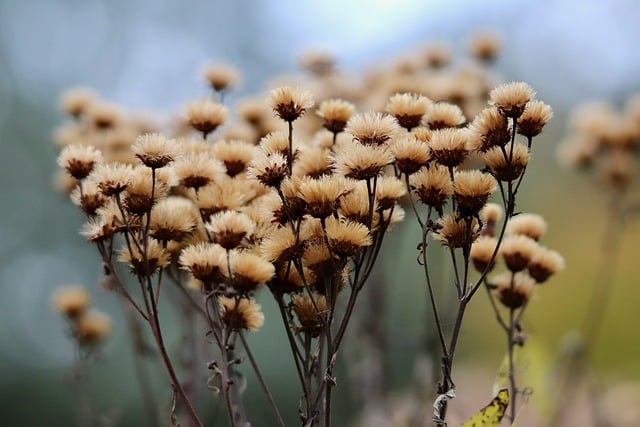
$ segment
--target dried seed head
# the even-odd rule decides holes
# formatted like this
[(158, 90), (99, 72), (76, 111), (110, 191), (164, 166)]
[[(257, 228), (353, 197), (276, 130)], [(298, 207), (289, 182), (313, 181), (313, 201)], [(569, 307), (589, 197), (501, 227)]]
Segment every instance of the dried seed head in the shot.
[(227, 120), (228, 112), (228, 107), (208, 99), (191, 101), (187, 104), (185, 113), (188, 124), (194, 129), (202, 133), (204, 138), (206, 139), (207, 135), (214, 131)]
[(535, 281), (525, 273), (517, 273), (513, 276), (512, 273), (505, 272), (492, 278), (491, 282), (496, 285), (496, 289), (500, 302), (505, 306), (512, 309), (516, 309), (522, 307), (532, 296), (535, 284)]
[(247, 176), (255, 179), (267, 187), (279, 188), (282, 182), (288, 176), (288, 169), (286, 157), (279, 153), (275, 153), (270, 155), (266, 154), (261, 154), (252, 161), (248, 169)]
[(74, 334), (78, 340), (82, 345), (95, 345), (104, 339), (112, 331), (112, 323), (110, 318), (104, 313), (95, 311), (88, 311), (81, 315), (74, 323)]
[(231, 330), (239, 330), (244, 329), (254, 331), (258, 330), (264, 323), (264, 315), (260, 306), (254, 298), (229, 298), (222, 296), (218, 298), (220, 304), (222, 320)]
[(239, 71), (234, 67), (230, 65), (221, 63), (211, 63), (205, 67), (203, 73), (205, 78), (211, 87), (217, 92), (222, 91), (232, 86), (236, 86), (240, 79)]
[(64, 92), (61, 97), (60, 104), (61, 109), (66, 113), (74, 117), (78, 117), (83, 116), (93, 103), (98, 100), (98, 96), (92, 89), (86, 88), (74, 88)]
[(224, 166), (216, 159), (206, 153), (188, 154), (175, 161), (172, 168), (180, 186), (189, 189), (193, 189), (197, 192), (200, 188), (215, 182), (220, 176), (224, 174)]
[(95, 166), (103, 161), (103, 157), (101, 151), (90, 145), (71, 144), (63, 148), (57, 159), (58, 165), (63, 168), (74, 178), (80, 180), (84, 179), (91, 173)]
[(441, 165), (451, 168), (458, 166), (462, 163), (470, 152), (469, 143), (469, 133), (466, 129), (447, 128), (439, 130), (433, 132), (429, 144), (431, 151), (432, 158), (436, 160)]
[(522, 135), (531, 138), (540, 134), (544, 127), (553, 116), (553, 113), (550, 106), (538, 100), (533, 100), (528, 102), (524, 111), (517, 121), (517, 132)]
[(485, 235), (481, 235), (471, 246), (470, 257), (476, 270), (481, 273), (492, 270), (496, 260), (500, 255), (500, 251), (499, 249), (492, 263), (492, 257), (495, 251), (498, 242), (495, 237)]
[(310, 296), (305, 293), (292, 296), (292, 306), (297, 318), (300, 323), (300, 330), (309, 334), (313, 337), (318, 337), (323, 331), (328, 311), (326, 299), (323, 295), (317, 294)]
[(310, 92), (286, 86), (272, 90), (269, 95), (269, 105), (278, 117), (287, 122), (293, 122), (301, 116), (314, 105), (314, 101)]
[(355, 142), (347, 141), (336, 148), (334, 156), (335, 160), (335, 172), (341, 175), (357, 180), (365, 180), (373, 178), (382, 174), (387, 165), (392, 164), (394, 159), (392, 154), (386, 145), (365, 145)]
[(83, 212), (88, 216), (92, 216), (96, 215), (96, 211), (100, 208), (105, 205), (108, 200), (100, 191), (95, 182), (89, 181), (88, 180), (75, 187), (70, 196), (72, 203), (80, 207)]
[(407, 194), (407, 189), (404, 183), (399, 179), (393, 176), (382, 176), (377, 181), (375, 191), (375, 197), (378, 203), (378, 208), (382, 210), (390, 209), (403, 197)]
[(181, 242), (191, 235), (195, 229), (198, 219), (198, 210), (192, 201), (181, 197), (171, 196), (167, 198), (159, 201), (153, 208), (151, 212), (150, 229), (150, 235), (159, 241), (171, 241)]
[(511, 235), (504, 238), (501, 247), (502, 254), (506, 264), (507, 268), (513, 272), (518, 272), (526, 269), (529, 262), (535, 252), (539, 246), (535, 240), (523, 235)]
[(332, 253), (343, 259), (354, 256), (364, 247), (371, 245), (372, 242), (369, 229), (362, 224), (354, 221), (344, 220), (340, 220), (333, 218), (328, 218), (326, 226), (326, 230), (327, 236)]
[(142, 135), (138, 137), (132, 147), (133, 154), (147, 167), (157, 169), (165, 166), (175, 160), (179, 155), (178, 143), (172, 139), (168, 139), (162, 135), (154, 133)]
[(528, 102), (535, 97), (535, 92), (527, 83), (521, 82), (513, 82), (499, 85), (491, 91), (489, 95), (491, 104), (495, 106), (504, 117), (516, 118), (520, 117), (523, 113)]
[(232, 282), (233, 287), (242, 293), (250, 292), (256, 289), (260, 285), (268, 281), (273, 277), (275, 270), (274, 265), (258, 255), (246, 252), (239, 252), (233, 251), (230, 257), (230, 264), (233, 277)]
[(500, 37), (493, 33), (487, 32), (482, 32), (474, 35), (470, 42), (470, 48), (472, 55), (480, 60), (487, 62), (493, 62), (496, 58), (501, 48), (501, 41)]
[(210, 232), (214, 242), (228, 250), (233, 249), (241, 245), (244, 238), (249, 238), (255, 228), (255, 224), (246, 214), (234, 211), (224, 211), (211, 216), (210, 221), (205, 225), (207, 230)]
[(167, 196), (170, 188), (170, 181), (171, 177), (167, 174), (159, 173), (165, 169), (158, 170), (155, 174), (155, 182), (152, 170), (146, 167), (138, 166), (133, 169), (131, 179), (124, 193), (123, 204), (125, 209), (129, 214), (140, 216), (149, 212), (157, 201)]
[(546, 231), (547, 227), (547, 223), (541, 215), (529, 213), (523, 213), (511, 218), (507, 224), (505, 231), (507, 235), (524, 235), (536, 241), (539, 241), (541, 237)]
[(565, 268), (565, 262), (563, 257), (557, 252), (540, 246), (534, 253), (530, 260), (527, 268), (530, 276), (538, 283), (543, 283), (552, 275)]
[(466, 119), (460, 107), (454, 104), (443, 102), (438, 102), (431, 105), (426, 114), (423, 121), (431, 130), (436, 130), (455, 127), (465, 123)]
[(479, 139), (475, 145), (480, 152), (485, 152), (494, 147), (499, 146), (505, 146), (511, 140), (511, 132), (505, 117), (501, 115), (497, 108), (492, 107), (482, 110), (474, 119), (469, 127), (473, 138)]
[(99, 163), (94, 169), (87, 179), (92, 182), (98, 187), (104, 196), (109, 197), (113, 196), (122, 192), (126, 189), (132, 178), (133, 174), (133, 168), (129, 165), (118, 163), (112, 163), (108, 164), (104, 163)]
[(442, 244), (454, 249), (457, 248), (467, 247), (473, 243), (479, 235), (479, 226), (477, 220), (474, 218), (459, 218), (453, 215), (448, 214), (438, 219), (438, 225), (441, 227), (433, 237), (442, 242)]
[(481, 235), (485, 236), (489, 236), (493, 237), (495, 234), (495, 229), (497, 222), (501, 219), (503, 214), (503, 210), (501, 206), (495, 203), (487, 203), (480, 211), (479, 216), (483, 224)]
[(385, 111), (396, 118), (399, 125), (405, 129), (410, 130), (420, 125), (422, 119), (431, 105), (432, 104), (430, 99), (422, 95), (409, 93), (401, 93), (391, 96), (386, 104)]
[(398, 171), (407, 175), (412, 175), (426, 165), (430, 158), (430, 153), (428, 145), (420, 141), (412, 134), (407, 134), (398, 138), (391, 144), (390, 149), (395, 158), (395, 165)]
[(248, 165), (254, 157), (256, 151), (253, 145), (243, 141), (232, 140), (230, 141), (220, 140), (213, 144), (212, 149), (214, 156), (224, 164), (228, 176), (233, 177), (245, 172)]
[(354, 105), (345, 101), (337, 99), (330, 99), (332, 100), (323, 101), (320, 105), (317, 113), (323, 120), (323, 125), (326, 129), (335, 134), (343, 132), (347, 123), (354, 113), (355, 109)]
[(66, 286), (57, 289), (53, 295), (52, 301), (55, 309), (65, 316), (73, 320), (86, 311), (90, 303), (90, 298), (89, 294), (83, 286)]
[(200, 243), (188, 246), (183, 249), (179, 258), (179, 262), (183, 269), (188, 270), (194, 278), (199, 280), (210, 286), (217, 285), (225, 280), (228, 269), (225, 249), (219, 245), (210, 243)]
[[(530, 154), (526, 146), (517, 142), (511, 150), (511, 143), (504, 147), (507, 158), (500, 147), (495, 147), (486, 152), (483, 157), (495, 178), (501, 181), (512, 181), (519, 178), (524, 171), (529, 161)], [(512, 156), (510, 163), (508, 160), (509, 156)]]
[(355, 140), (364, 145), (383, 145), (393, 138), (398, 131), (399, 127), (397, 122), (394, 117), (377, 112), (370, 112), (364, 113), (360, 113), (353, 116), (347, 123), (345, 131), (351, 134)]
[(418, 197), (423, 204), (434, 207), (439, 211), (446, 203), (448, 198), (452, 196), (454, 192), (454, 187), (450, 177), (449, 171), (445, 167), (437, 165), (432, 165), (429, 169), (423, 168), (415, 174), (410, 177), (410, 185), (412, 190)]
[(476, 216), (486, 203), (491, 193), (497, 189), (496, 181), (491, 175), (477, 170), (457, 171), (454, 176), (454, 190), (458, 204), (457, 208), (462, 216)]
[(146, 244), (142, 243), (139, 245), (132, 245), (130, 249), (126, 246), (121, 249), (118, 259), (123, 262), (128, 263), (133, 273), (142, 277), (147, 277), (153, 275), (156, 271), (169, 265), (171, 260), (169, 252), (155, 239), (148, 239)]
[(306, 212), (313, 217), (323, 219), (335, 213), (340, 205), (340, 199), (349, 192), (353, 188), (354, 184), (348, 180), (337, 176), (325, 176), (318, 179), (304, 179), (300, 182), (300, 186), (298, 192), (298, 197), (306, 202)]

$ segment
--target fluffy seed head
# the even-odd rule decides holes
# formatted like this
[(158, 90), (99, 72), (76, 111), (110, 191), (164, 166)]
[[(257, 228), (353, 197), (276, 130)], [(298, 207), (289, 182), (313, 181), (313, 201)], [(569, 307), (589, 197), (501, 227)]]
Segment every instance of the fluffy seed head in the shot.
[(411, 189), (418, 197), (423, 204), (434, 207), (438, 210), (442, 208), (446, 203), (448, 198), (452, 196), (454, 192), (454, 187), (450, 177), (449, 171), (444, 166), (432, 165), (429, 169), (423, 168), (419, 171), (410, 177), (410, 183)]
[(89, 306), (90, 300), (89, 294), (83, 286), (67, 286), (57, 289), (53, 295), (52, 301), (55, 309), (68, 318), (73, 319), (84, 313)]
[(529, 213), (522, 213), (510, 219), (508, 223), (505, 231), (507, 235), (524, 235), (536, 241), (540, 240), (540, 238), (546, 231), (547, 227), (547, 223), (541, 215)]
[(323, 125), (326, 129), (335, 134), (343, 132), (347, 123), (352, 116), (355, 110), (355, 106), (348, 102), (338, 99), (330, 99), (332, 100), (323, 101), (320, 105), (317, 113), (323, 120)]
[(539, 246), (535, 240), (523, 235), (513, 235), (504, 237), (501, 247), (501, 251), (507, 267), (513, 272), (518, 272), (526, 269), (529, 262), (535, 252)]
[(222, 320), (230, 329), (239, 330), (244, 329), (254, 331), (258, 330), (264, 323), (264, 315), (259, 304), (252, 298), (230, 298), (222, 296), (218, 299), (220, 304)]
[(269, 105), (278, 117), (287, 122), (293, 122), (301, 116), (314, 105), (314, 101), (310, 92), (286, 86), (272, 90), (269, 95)]
[(453, 215), (448, 214), (439, 219), (438, 224), (440, 228), (434, 237), (439, 240), (445, 245), (451, 248), (459, 248), (467, 246), (474, 242), (479, 235), (479, 226), (477, 220), (474, 218), (459, 218)]
[(516, 118), (520, 117), (524, 111), (527, 104), (535, 96), (535, 92), (527, 83), (521, 82), (513, 82), (499, 85), (491, 91), (489, 95), (491, 104), (495, 106), (505, 117)]
[(511, 152), (511, 142), (504, 147), (507, 154), (506, 158), (501, 148), (495, 147), (486, 152), (483, 157), (495, 178), (501, 181), (512, 181), (520, 177), (529, 161), (530, 154), (526, 146), (517, 142), (513, 148), (513, 152), (511, 162), (507, 161)]
[(565, 268), (565, 262), (563, 257), (558, 252), (542, 247), (538, 247), (531, 258), (527, 267), (529, 275), (538, 283), (543, 283), (552, 275)]
[(491, 282), (496, 285), (496, 291), (499, 297), (500, 302), (505, 306), (512, 309), (516, 309), (522, 307), (532, 296), (535, 284), (535, 281), (525, 273), (518, 273), (514, 274), (506, 272), (492, 278)]
[(207, 99), (191, 101), (187, 104), (185, 114), (189, 125), (194, 129), (202, 133), (205, 139), (209, 133), (214, 131), (227, 120), (228, 112), (228, 108), (223, 105)]
[(424, 122), (431, 130), (435, 130), (455, 127), (464, 123), (465, 123), (466, 119), (460, 107), (454, 104), (443, 102), (439, 102), (431, 105), (425, 115)]
[(489, 174), (476, 170), (457, 171), (454, 176), (454, 190), (458, 203), (457, 210), (464, 216), (476, 216), (486, 203), (491, 193), (495, 191), (497, 187), (495, 179)]
[(103, 161), (103, 157), (101, 151), (90, 145), (71, 144), (63, 148), (57, 159), (58, 165), (63, 168), (74, 178), (80, 180), (84, 179), (91, 173), (95, 166)]
[(353, 116), (347, 123), (345, 131), (351, 134), (355, 140), (364, 145), (382, 145), (388, 142), (398, 131), (399, 127), (397, 122), (394, 117), (377, 112), (370, 112), (364, 113), (360, 113)]
[(410, 130), (420, 125), (423, 117), (431, 105), (431, 100), (424, 96), (418, 94), (406, 93), (400, 93), (392, 96), (388, 101), (385, 108), (386, 112), (395, 117), (399, 125), (405, 129)]
[(168, 139), (162, 135), (155, 133), (140, 135), (132, 146), (133, 153), (145, 166), (156, 169), (161, 168), (172, 162), (179, 156), (179, 152), (177, 142), (172, 139)]

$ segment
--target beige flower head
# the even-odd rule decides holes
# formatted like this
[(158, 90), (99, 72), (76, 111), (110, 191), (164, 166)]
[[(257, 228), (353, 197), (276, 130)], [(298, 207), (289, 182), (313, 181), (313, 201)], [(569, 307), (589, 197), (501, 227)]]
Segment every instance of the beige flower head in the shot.
[(205, 140), (208, 135), (214, 131), (227, 120), (228, 112), (228, 107), (208, 99), (191, 101), (187, 104), (185, 114), (189, 125), (194, 129), (202, 133)]
[(532, 296), (535, 285), (535, 281), (525, 273), (518, 273), (514, 274), (506, 272), (496, 276), (491, 279), (491, 283), (495, 285), (500, 302), (505, 306), (512, 309), (516, 309), (522, 307)]
[(309, 334), (313, 337), (318, 337), (323, 331), (325, 326), (328, 311), (326, 299), (323, 295), (315, 294), (309, 295), (305, 293), (292, 296), (292, 306), (300, 325), (300, 330)]
[(498, 188), (495, 180), (490, 174), (482, 172), (478, 170), (457, 171), (454, 176), (454, 190), (458, 204), (457, 208), (461, 215), (466, 217), (471, 216), (476, 216), (482, 208), (487, 202), (490, 195)]
[(328, 130), (334, 134), (344, 131), (347, 123), (354, 113), (355, 109), (354, 105), (346, 101), (338, 99), (330, 99), (332, 100), (323, 101), (319, 107), (317, 113), (323, 120), (323, 126)]
[(491, 104), (497, 108), (503, 116), (516, 119), (522, 115), (528, 102), (534, 98), (535, 92), (527, 83), (521, 82), (511, 82), (499, 86), (493, 89), (489, 95)]
[(260, 285), (270, 280), (273, 276), (275, 272), (274, 265), (258, 255), (246, 252), (242, 252), (232, 251), (230, 258), (230, 265), (232, 273), (232, 278), (231, 282), (234, 288), (240, 292), (245, 293), (253, 291)]
[(53, 295), (52, 301), (55, 309), (65, 316), (71, 319), (75, 319), (76, 318), (86, 311), (90, 303), (90, 298), (89, 294), (83, 286), (66, 286), (57, 289)]
[(80, 180), (84, 179), (91, 173), (95, 166), (103, 161), (103, 156), (101, 151), (90, 145), (71, 144), (63, 148), (57, 159), (58, 165), (63, 168), (74, 178)]
[(145, 244), (143, 241), (140, 245), (133, 244), (129, 247), (125, 245), (120, 251), (119, 256), (119, 260), (128, 264), (133, 273), (141, 277), (147, 277), (153, 275), (156, 271), (169, 265), (171, 260), (169, 252), (155, 239), (148, 239)]
[(500, 181), (512, 181), (519, 178), (524, 171), (529, 161), (530, 153), (525, 145), (517, 143), (512, 147), (510, 142), (503, 149), (499, 147), (495, 147), (484, 153), (484, 159), (495, 178)]
[(430, 99), (422, 95), (409, 93), (400, 93), (390, 97), (386, 105), (385, 111), (396, 118), (399, 125), (409, 131), (421, 124), (422, 119), (427, 112), (432, 103)]
[(161, 168), (172, 162), (178, 157), (180, 152), (176, 141), (172, 139), (168, 139), (162, 135), (155, 133), (140, 135), (132, 146), (133, 154), (147, 167), (156, 169)]
[(221, 92), (233, 86), (237, 85), (240, 79), (240, 73), (236, 68), (228, 64), (220, 63), (212, 63), (205, 66), (203, 73), (205, 78), (213, 90), (217, 92)]
[(544, 283), (552, 275), (564, 269), (565, 265), (564, 257), (557, 252), (544, 247), (539, 246), (531, 258), (527, 267), (529, 275), (538, 283)]
[(197, 244), (188, 246), (183, 249), (179, 258), (179, 262), (183, 269), (188, 270), (194, 278), (199, 280), (209, 287), (219, 284), (225, 280), (228, 270), (226, 254), (227, 254), (225, 249), (219, 245), (210, 243), (199, 243)]
[(313, 107), (314, 103), (311, 93), (297, 88), (293, 88), (286, 86), (272, 90), (269, 95), (269, 105), (278, 117), (287, 122), (291, 123), (300, 117), (309, 109)]
[(432, 157), (441, 165), (451, 168), (458, 166), (465, 160), (470, 151), (469, 144), (469, 132), (465, 129), (448, 128), (438, 130), (433, 132), (429, 145)]
[(430, 151), (428, 145), (423, 142), (418, 140), (413, 134), (407, 134), (397, 138), (389, 147), (395, 158), (395, 166), (400, 172), (406, 175), (412, 175), (426, 165), (430, 158)]
[(255, 223), (244, 213), (233, 211), (224, 211), (211, 216), (210, 221), (205, 225), (214, 241), (227, 250), (233, 249), (241, 245), (244, 239), (249, 237), (255, 228)]
[(454, 188), (449, 172), (446, 167), (437, 165), (432, 165), (429, 169), (423, 168), (419, 171), (410, 177), (410, 187), (413, 193), (417, 195), (420, 201), (425, 205), (434, 207), (437, 210), (441, 210), (446, 203), (449, 197), (453, 196)]
[(531, 100), (526, 106), (524, 111), (517, 121), (517, 132), (525, 137), (532, 138), (540, 134), (545, 126), (553, 116), (553, 113), (551, 107), (541, 101), (535, 100)]
[(454, 104), (443, 102), (438, 102), (431, 105), (426, 113), (423, 122), (432, 130), (436, 130), (456, 127), (465, 123), (466, 119), (461, 108)]
[(450, 214), (447, 214), (438, 220), (439, 229), (434, 237), (442, 242), (442, 244), (447, 246), (453, 249), (458, 248), (466, 247), (474, 242), (479, 235), (479, 226), (477, 220), (474, 218), (460, 218)]
[(221, 314), (223, 322), (232, 330), (240, 330), (244, 329), (254, 331), (258, 330), (264, 323), (264, 315), (260, 306), (254, 298), (238, 298), (240, 297), (230, 298), (222, 296), (218, 298), (220, 304)]
[(382, 145), (387, 143), (398, 132), (399, 128), (397, 121), (393, 116), (387, 115), (377, 112), (368, 112), (354, 115), (347, 123), (345, 131), (353, 136), (355, 140), (364, 145)]

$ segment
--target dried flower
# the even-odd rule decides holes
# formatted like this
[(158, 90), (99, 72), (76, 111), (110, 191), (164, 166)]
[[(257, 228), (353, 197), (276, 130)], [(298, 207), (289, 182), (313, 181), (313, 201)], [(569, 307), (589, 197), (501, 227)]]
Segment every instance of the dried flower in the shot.
[(496, 291), (498, 294), (500, 302), (505, 306), (512, 309), (516, 309), (521, 307), (531, 298), (535, 284), (535, 281), (530, 277), (524, 273), (516, 273), (514, 274), (506, 272), (492, 278), (491, 283), (496, 284)]
[(269, 105), (279, 118), (287, 122), (293, 122), (301, 116), (314, 105), (314, 101), (310, 92), (285, 86), (272, 90), (269, 95)]
[(261, 310), (261, 306), (252, 298), (229, 298), (222, 296), (218, 298), (221, 308), (221, 313), (223, 321), (233, 330), (238, 330), (245, 329), (255, 331), (259, 329), (264, 323), (264, 315)]
[(90, 145), (85, 145), (73, 144), (64, 147), (57, 159), (59, 166), (63, 168), (74, 178), (80, 180), (84, 179), (91, 173), (95, 165), (100, 163), (104, 160), (101, 151)]
[(89, 294), (83, 286), (67, 286), (57, 289), (55, 292), (52, 299), (55, 309), (65, 316), (71, 319), (74, 319), (84, 313), (89, 306), (90, 300)]
[(431, 100), (424, 96), (418, 94), (404, 93), (394, 95), (389, 99), (385, 108), (386, 112), (395, 117), (399, 125), (405, 129), (410, 130), (420, 125), (423, 117), (431, 105)]
[(503, 116), (517, 119), (522, 115), (528, 102), (535, 96), (535, 92), (527, 83), (521, 82), (513, 82), (500, 85), (492, 90), (489, 95), (491, 104), (496, 106)]
[(364, 145), (382, 145), (386, 143), (397, 133), (399, 128), (396, 119), (391, 116), (376, 112), (368, 112), (354, 115), (347, 123), (345, 131), (351, 134), (355, 140)]
[(166, 138), (159, 134), (152, 133), (142, 135), (138, 137), (132, 147), (134, 155), (147, 167), (156, 169), (161, 168), (172, 162), (179, 156), (179, 152), (176, 140)]
[(348, 121), (352, 116), (355, 110), (354, 104), (338, 99), (330, 99), (332, 100), (323, 101), (319, 107), (317, 113), (323, 120), (323, 125), (326, 129), (335, 134), (343, 132)]

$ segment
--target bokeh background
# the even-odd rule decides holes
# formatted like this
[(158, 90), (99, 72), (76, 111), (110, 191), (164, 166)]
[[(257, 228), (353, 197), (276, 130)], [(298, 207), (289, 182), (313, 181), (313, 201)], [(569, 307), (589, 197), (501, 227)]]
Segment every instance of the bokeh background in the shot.
[[(581, 323), (601, 249), (606, 193), (573, 172), (561, 169), (555, 157), (556, 145), (566, 132), (568, 111), (583, 102), (607, 98), (619, 106), (630, 94), (640, 92), (640, 3), (634, 0), (590, 1), (406, 0), (238, 1), (72, 0), (0, 0), (0, 386), (0, 411), (4, 425), (22, 426), (74, 425), (69, 372), (74, 356), (61, 319), (50, 306), (50, 292), (61, 284), (82, 283), (90, 288), (96, 307), (112, 314), (115, 324), (114, 334), (92, 369), (90, 395), (101, 411), (119, 417), (121, 425), (138, 425), (142, 407), (133, 385), (126, 330), (117, 300), (99, 287), (100, 269), (97, 254), (78, 236), (81, 216), (53, 187), (56, 154), (51, 131), (64, 119), (58, 108), (58, 97), (69, 86), (91, 86), (108, 100), (163, 115), (176, 111), (189, 99), (204, 95), (201, 67), (210, 60), (229, 61), (242, 71), (244, 81), (237, 95), (259, 92), (274, 75), (290, 73), (296, 68), (296, 55), (306, 47), (323, 47), (335, 52), (343, 69), (355, 72), (381, 64), (392, 57), (429, 42), (448, 42), (456, 52), (463, 52), (472, 33), (489, 29), (501, 35), (504, 49), (494, 68), (504, 81), (523, 80), (534, 86), (539, 98), (552, 106), (556, 115), (535, 149), (535, 160), (523, 187), (520, 209), (543, 214), (550, 226), (545, 242), (565, 255), (568, 269), (540, 289), (525, 318), (537, 364), (551, 363), (566, 336)], [(640, 225), (630, 223), (616, 267), (611, 304), (594, 359), (605, 386), (640, 382), (639, 265)], [(393, 387), (399, 391), (413, 382), (417, 337), (423, 329), (426, 302), (415, 260), (416, 240), (409, 225), (399, 228), (386, 244), (395, 256), (383, 259), (378, 279), (391, 285), (388, 332), (394, 349)], [(483, 295), (479, 295), (465, 327), (459, 357), (477, 387), (490, 394), (493, 378), (504, 353), (503, 341)], [(268, 321), (264, 329), (251, 338), (265, 366), (265, 376), (276, 381), (275, 399), (297, 405), (297, 391), (285, 381), (292, 377), (278, 323)], [(256, 394), (253, 412), (268, 415), (261, 395)], [(482, 405), (478, 401), (467, 402), (472, 409)], [(255, 425), (270, 425), (269, 417)], [(266, 311), (272, 309), (263, 294)], [(158, 370), (158, 385), (165, 379)]]

